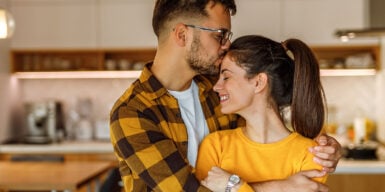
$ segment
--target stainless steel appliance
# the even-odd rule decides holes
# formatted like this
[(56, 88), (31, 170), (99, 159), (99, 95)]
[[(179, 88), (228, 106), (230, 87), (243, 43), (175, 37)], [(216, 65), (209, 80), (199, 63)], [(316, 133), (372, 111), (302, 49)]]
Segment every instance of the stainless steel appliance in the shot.
[(28, 143), (39, 144), (43, 144), (48, 143), (57, 142), (64, 136), (65, 132), (63, 114), (62, 103), (55, 101), (44, 101), (40, 102), (25, 103), (26, 113), (26, 123), (27, 133), (24, 138), (24, 142)]

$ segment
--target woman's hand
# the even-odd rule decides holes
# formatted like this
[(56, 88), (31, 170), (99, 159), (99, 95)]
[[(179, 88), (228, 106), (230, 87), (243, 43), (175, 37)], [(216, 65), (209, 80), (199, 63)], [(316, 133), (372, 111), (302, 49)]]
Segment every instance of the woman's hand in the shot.
[(323, 166), (323, 170), (329, 173), (331, 173), (335, 171), (337, 165), (339, 160), (342, 156), (342, 149), (340, 144), (334, 138), (324, 134), (321, 135), (314, 139), (318, 144), (318, 146), (313, 147), (309, 149), (311, 153), (315, 154), (314, 161), (322, 166)]

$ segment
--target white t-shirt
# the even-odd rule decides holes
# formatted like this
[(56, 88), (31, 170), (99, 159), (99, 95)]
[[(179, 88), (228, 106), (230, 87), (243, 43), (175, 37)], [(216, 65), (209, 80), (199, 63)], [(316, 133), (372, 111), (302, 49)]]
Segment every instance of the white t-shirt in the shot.
[(174, 96), (178, 101), (179, 106), (181, 113), (182, 118), (187, 128), (188, 138), (188, 152), (187, 156), (191, 166), (195, 167), (199, 145), (202, 140), (209, 132), (208, 126), (205, 120), (199, 98), (199, 90), (197, 85), (193, 80), (190, 87), (186, 90), (182, 91), (170, 91), (169, 89), (170, 94)]

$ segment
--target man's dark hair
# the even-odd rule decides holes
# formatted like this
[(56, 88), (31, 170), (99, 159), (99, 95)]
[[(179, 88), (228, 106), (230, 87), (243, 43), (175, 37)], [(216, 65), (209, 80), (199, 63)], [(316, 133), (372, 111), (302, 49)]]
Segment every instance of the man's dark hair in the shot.
[(208, 16), (207, 10), (205, 9), (207, 4), (210, 2), (219, 3), (223, 5), (233, 16), (236, 12), (236, 6), (234, 0), (157, 0), (154, 8), (152, 24), (154, 32), (158, 38), (160, 34), (160, 31), (166, 27), (167, 22), (172, 21), (177, 18), (199, 18)]

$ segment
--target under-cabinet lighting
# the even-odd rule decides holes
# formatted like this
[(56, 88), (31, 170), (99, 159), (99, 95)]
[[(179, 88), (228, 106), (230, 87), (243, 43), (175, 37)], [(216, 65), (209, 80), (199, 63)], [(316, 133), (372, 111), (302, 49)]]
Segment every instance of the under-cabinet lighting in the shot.
[(319, 72), (321, 72), (321, 76), (371, 76), (376, 74), (376, 70), (374, 69), (323, 69)]
[(141, 72), (142, 71), (75, 71), (77, 72), (72, 71), (70, 72), (17, 72), (12, 75), (16, 77), (16, 78), (21, 79), (86, 79), (107, 78), (138, 78)]

